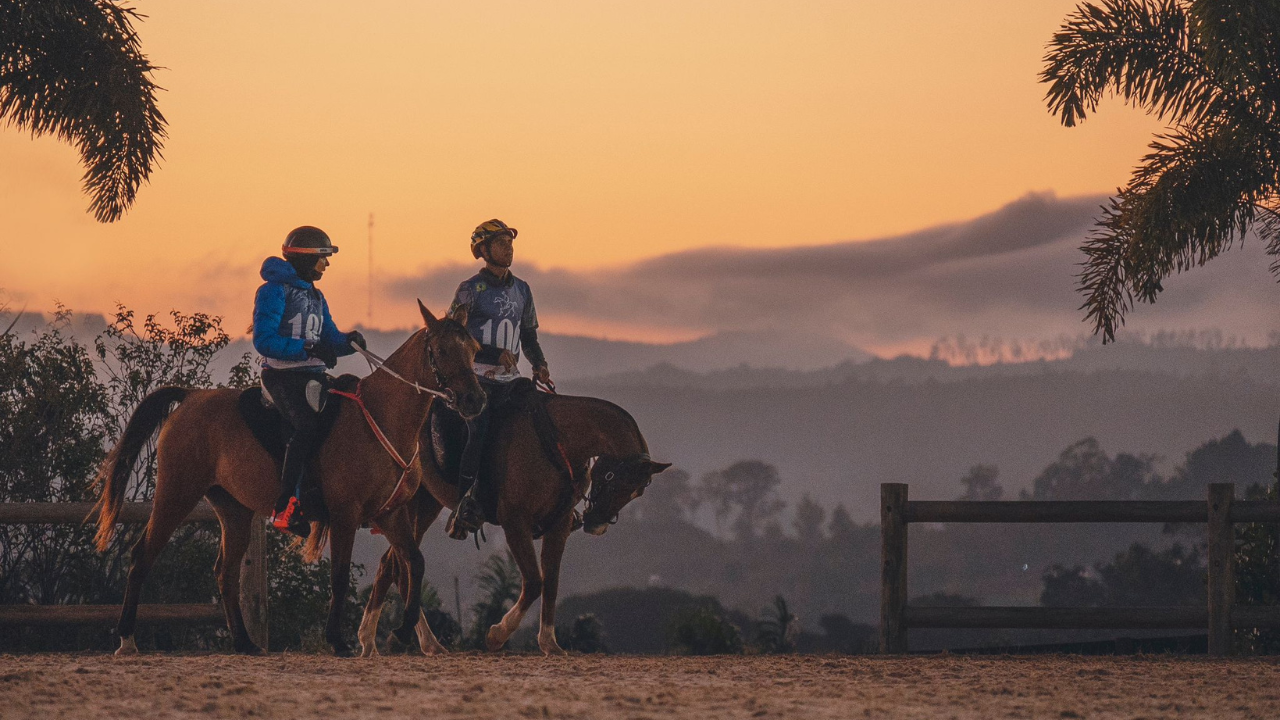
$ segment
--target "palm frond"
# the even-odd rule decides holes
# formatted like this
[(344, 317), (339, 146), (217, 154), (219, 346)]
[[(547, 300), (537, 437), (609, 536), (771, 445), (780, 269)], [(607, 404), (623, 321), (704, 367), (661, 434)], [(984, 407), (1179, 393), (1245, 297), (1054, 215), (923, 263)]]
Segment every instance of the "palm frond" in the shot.
[(161, 157), (166, 122), (156, 103), (158, 88), (149, 77), (154, 69), (143, 52), (132, 22), (140, 17), (135, 11), (111, 0), (0, 0), (0, 118), (35, 135), (51, 134), (76, 146), (86, 168), (84, 182), (95, 218), (103, 223), (117, 220), (133, 204), (138, 190)]
[(1258, 202), (1277, 193), (1278, 180), (1272, 160), (1280, 151), (1275, 134), (1224, 122), (1206, 122), (1195, 128), (1157, 137), (1127, 188), (1121, 190), (1104, 212), (1096, 231), (1083, 246), (1086, 257), (1080, 276), (1080, 289), (1087, 297), (1082, 309), (1106, 342), (1113, 339), (1133, 301), (1154, 302), (1167, 276), (1203, 264), (1243, 239), (1256, 218)]
[(1094, 112), (1107, 91), (1113, 91), (1129, 101), (1174, 122), (1186, 122), (1206, 114), (1219, 93), (1214, 78), (1207, 73), (1200, 49), (1188, 31), (1188, 17), (1176, 0), (1104, 0), (1100, 6), (1085, 2), (1072, 13), (1051, 40), (1040, 79), (1050, 85), (1045, 98), (1050, 110), (1067, 126), (1073, 126)]
[(1187, 9), (1191, 31), (1200, 39), (1205, 63), (1211, 73), (1218, 77), (1222, 85), (1230, 88), (1256, 117), (1274, 122), (1280, 114), (1280, 58), (1276, 55), (1280, 44), (1280, 2), (1251, 0), (1192, 0)]

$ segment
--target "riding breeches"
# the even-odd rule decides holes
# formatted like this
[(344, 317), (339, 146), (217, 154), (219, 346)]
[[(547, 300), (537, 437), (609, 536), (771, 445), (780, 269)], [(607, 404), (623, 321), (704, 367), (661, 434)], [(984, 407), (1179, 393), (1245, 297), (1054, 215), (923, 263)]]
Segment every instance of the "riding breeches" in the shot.
[(326, 396), (326, 379), (323, 374), (309, 371), (293, 371), (264, 368), (262, 372), (262, 385), (276, 407), (292, 430), (286, 446), (282, 472), (283, 491), (301, 497), (306, 479), (306, 464), (318, 445), (319, 413), (323, 408)]

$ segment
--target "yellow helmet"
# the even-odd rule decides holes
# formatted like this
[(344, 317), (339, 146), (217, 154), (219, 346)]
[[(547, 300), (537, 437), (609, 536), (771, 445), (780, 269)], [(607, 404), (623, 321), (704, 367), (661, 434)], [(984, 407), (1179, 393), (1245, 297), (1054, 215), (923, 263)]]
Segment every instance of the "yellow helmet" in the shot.
[(500, 220), (492, 219), (477, 226), (471, 236), (470, 244), (473, 257), (479, 259), (482, 255), (482, 246), (491, 239), (506, 234), (514, 240), (518, 233), (516, 229), (510, 227)]

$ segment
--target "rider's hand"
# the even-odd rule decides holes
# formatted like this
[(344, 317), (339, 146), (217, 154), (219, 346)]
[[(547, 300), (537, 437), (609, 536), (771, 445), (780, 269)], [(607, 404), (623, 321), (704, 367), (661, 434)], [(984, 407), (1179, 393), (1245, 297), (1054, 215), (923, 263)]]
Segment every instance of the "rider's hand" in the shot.
[(543, 385), (551, 385), (551, 380), (548, 365), (542, 365), (534, 369), (533, 373), (535, 381)]
[(503, 350), (499, 359), (499, 363), (505, 371), (515, 370), (518, 361), (516, 357), (510, 350)]
[(367, 344), (363, 335), (358, 331), (352, 331), (346, 334), (346, 340), (348, 345), (353, 342), (361, 349), (367, 351)]
[(318, 343), (305, 349), (308, 356), (322, 360), (327, 368), (331, 369), (335, 367), (337, 363), (337, 356), (335, 351), (332, 347), (325, 343)]

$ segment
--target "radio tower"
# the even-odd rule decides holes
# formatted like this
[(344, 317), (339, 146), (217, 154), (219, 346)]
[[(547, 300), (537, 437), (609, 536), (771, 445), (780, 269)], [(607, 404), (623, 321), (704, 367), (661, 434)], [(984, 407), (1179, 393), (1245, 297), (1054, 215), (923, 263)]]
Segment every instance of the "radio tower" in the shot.
[(373, 242), (374, 214), (370, 212), (368, 218), (368, 232), (367, 241), (368, 257), (367, 280), (367, 326), (372, 327), (373, 279)]

